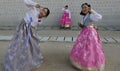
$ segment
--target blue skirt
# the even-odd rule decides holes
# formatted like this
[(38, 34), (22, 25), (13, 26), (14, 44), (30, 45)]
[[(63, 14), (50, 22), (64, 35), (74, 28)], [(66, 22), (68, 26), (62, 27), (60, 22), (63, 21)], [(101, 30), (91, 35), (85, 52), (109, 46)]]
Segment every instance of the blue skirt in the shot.
[[(28, 25), (28, 23), (27, 25), (23, 19), (20, 24), (18, 26), (17, 30), (14, 35), (12, 39), (9, 47), (7, 52), (5, 56), (5, 61), (4, 65), (5, 67), (5, 71), (30, 71), (35, 68), (39, 66), (40, 66), (40, 65), (43, 61), (43, 57), (40, 50), (40, 42), (37, 36), (35, 27), (32, 27), (31, 25), (30, 29), (27, 28), (29, 28)], [(28, 33), (29, 35), (29, 39), (27, 39), (28, 37)], [(29, 30), (29, 34), (28, 31), (28, 29)]]

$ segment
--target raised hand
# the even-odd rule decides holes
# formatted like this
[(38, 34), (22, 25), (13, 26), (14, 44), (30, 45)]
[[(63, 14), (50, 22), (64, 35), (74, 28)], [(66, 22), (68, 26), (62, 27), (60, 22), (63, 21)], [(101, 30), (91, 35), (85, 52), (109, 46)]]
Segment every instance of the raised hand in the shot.
[(91, 9), (91, 13), (95, 14), (97, 12), (95, 10)]
[(41, 7), (40, 4), (35, 4), (37, 5), (34, 7), (39, 8)]

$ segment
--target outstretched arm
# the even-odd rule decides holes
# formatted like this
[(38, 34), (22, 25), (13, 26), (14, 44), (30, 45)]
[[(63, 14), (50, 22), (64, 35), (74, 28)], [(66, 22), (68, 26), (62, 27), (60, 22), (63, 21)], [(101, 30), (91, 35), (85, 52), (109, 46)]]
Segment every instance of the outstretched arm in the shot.
[(25, 3), (27, 7), (33, 7), (40, 8), (41, 7), (40, 4), (37, 3), (31, 0), (24, 0), (24, 4)]

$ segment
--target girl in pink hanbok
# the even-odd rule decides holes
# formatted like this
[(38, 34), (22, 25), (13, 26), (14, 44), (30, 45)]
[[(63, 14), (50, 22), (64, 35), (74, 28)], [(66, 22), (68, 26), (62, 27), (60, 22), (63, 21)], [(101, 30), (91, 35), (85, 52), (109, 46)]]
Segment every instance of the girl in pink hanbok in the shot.
[(63, 13), (61, 21), (61, 28), (69, 28), (70, 30), (71, 26), (71, 14), (69, 8), (68, 10), (68, 5), (67, 5), (62, 9)]
[(82, 29), (80, 33), (77, 38), (77, 39), (74, 44), (70, 54), (70, 58), (73, 65), (74, 66), (79, 69), (83, 71), (103, 71), (104, 69), (105, 60), (105, 56), (103, 51), (102, 44), (100, 40), (99, 36), (96, 30), (96, 28), (93, 23), (94, 21), (98, 21), (98, 20), (102, 19), (102, 16), (92, 9), (91, 10), (91, 5), (87, 4), (89, 3), (85, 3), (81, 5), (82, 9), (82, 10), (80, 14), (84, 16), (83, 19), (82, 23), (79, 25), (82, 26)]

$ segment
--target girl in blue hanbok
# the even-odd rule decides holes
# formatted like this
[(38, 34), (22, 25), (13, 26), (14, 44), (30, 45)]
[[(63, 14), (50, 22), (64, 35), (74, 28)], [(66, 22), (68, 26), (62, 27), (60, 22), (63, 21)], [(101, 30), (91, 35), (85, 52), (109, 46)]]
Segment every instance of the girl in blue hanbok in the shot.
[[(24, 0), (24, 2), (28, 8), (28, 12), (27, 12), (25, 17), (24, 18), (18, 26), (17, 30), (14, 35), (12, 39), (9, 47), (7, 52), (5, 56), (5, 61), (4, 65), (5, 67), (5, 71), (31, 71), (35, 69), (40, 66), (43, 61), (43, 57), (40, 51), (40, 50), (39, 46), (40, 42), (37, 36), (36, 32), (36, 28), (40, 23), (41, 25), (42, 19), (43, 18), (48, 16), (50, 12), (48, 8), (45, 8), (40, 5), (41, 4), (36, 3), (31, 0)], [(41, 10), (39, 12), (37, 9), (37, 8)]]

